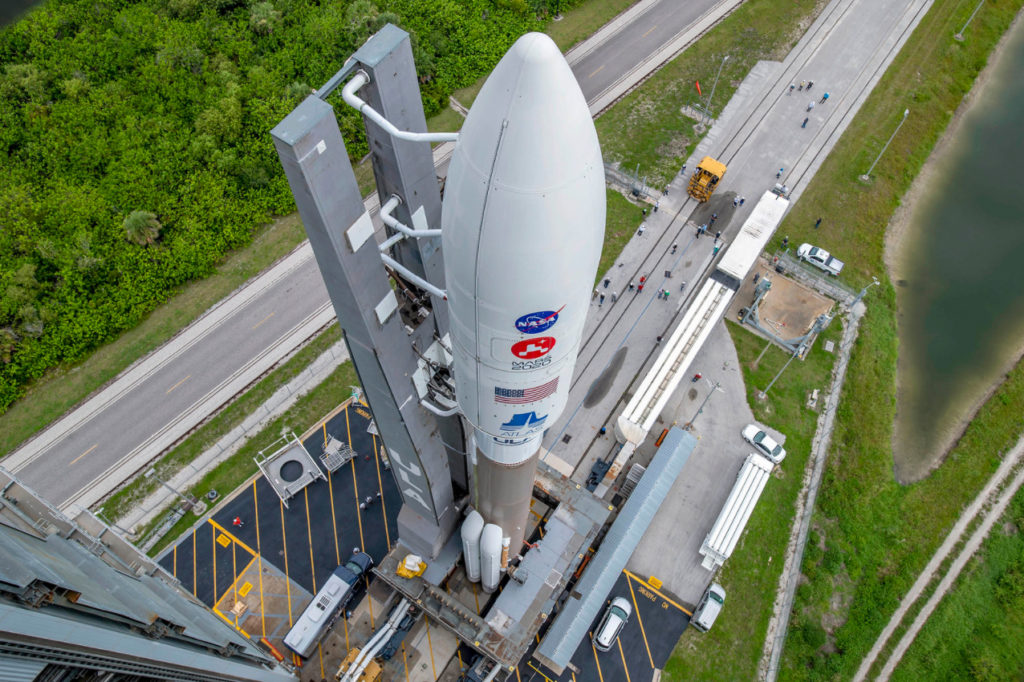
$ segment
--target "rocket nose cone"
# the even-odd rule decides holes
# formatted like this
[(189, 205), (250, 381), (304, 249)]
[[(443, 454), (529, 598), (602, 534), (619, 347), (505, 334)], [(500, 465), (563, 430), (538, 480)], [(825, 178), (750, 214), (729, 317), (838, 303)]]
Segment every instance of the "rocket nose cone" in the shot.
[(548, 35), (537, 32), (532, 32), (521, 36), (512, 47), (507, 54), (524, 63), (533, 66), (542, 66), (555, 60), (561, 61), (563, 57), (557, 45)]

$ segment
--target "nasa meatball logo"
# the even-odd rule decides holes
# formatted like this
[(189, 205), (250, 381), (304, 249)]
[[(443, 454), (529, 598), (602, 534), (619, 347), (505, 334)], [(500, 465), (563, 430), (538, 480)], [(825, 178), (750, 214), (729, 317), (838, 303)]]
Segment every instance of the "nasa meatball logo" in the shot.
[(557, 340), (553, 337), (540, 337), (521, 341), (511, 346), (511, 352), (517, 357), (524, 360), (530, 360), (542, 357), (552, 350)]
[(545, 310), (527, 314), (522, 316), (516, 320), (515, 325), (517, 330), (522, 333), (529, 334), (535, 334), (543, 332), (549, 329), (557, 322), (559, 314), (565, 307), (564, 305), (556, 311)]

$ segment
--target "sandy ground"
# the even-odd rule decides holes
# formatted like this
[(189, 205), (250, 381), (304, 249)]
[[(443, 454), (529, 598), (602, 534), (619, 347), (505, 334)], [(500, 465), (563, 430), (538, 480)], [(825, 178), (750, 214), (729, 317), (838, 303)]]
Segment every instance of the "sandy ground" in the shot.
[[(894, 213), (886, 231), (884, 260), (889, 277), (894, 284), (904, 277), (903, 253), (911, 237), (908, 233), (912, 217), (948, 160), (955, 147), (955, 141), (962, 128), (965, 116), (976, 103), (987, 85), (1011, 35), (1021, 28), (1023, 13), (1018, 15), (990, 55), (988, 63), (978, 76), (973, 87), (964, 98), (954, 114), (952, 120)], [(918, 466), (902, 475), (900, 467), (896, 467), (897, 480), (903, 485), (925, 478), (940, 465), (956, 444), (980, 408), (989, 400), (1024, 354), (1024, 339), (1017, 350), (997, 378), (976, 400), (963, 406), (959, 418), (950, 421), (928, 466)], [(894, 427), (893, 448), (895, 461), (901, 459), (897, 451), (899, 444)], [(897, 392), (902, 394), (900, 378), (904, 369), (901, 361), (897, 371)], [(898, 395), (896, 422), (899, 423), (899, 407), (902, 395)], [(897, 301), (902, 306), (902, 297), (897, 286)]]

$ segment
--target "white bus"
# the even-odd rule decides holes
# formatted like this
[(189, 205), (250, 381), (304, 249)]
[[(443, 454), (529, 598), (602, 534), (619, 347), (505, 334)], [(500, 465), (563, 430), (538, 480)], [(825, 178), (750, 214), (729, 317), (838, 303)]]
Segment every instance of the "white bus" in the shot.
[(338, 566), (320, 589), (284, 638), (284, 643), (294, 652), (305, 659), (309, 656), (331, 625), (335, 622), (354, 592), (354, 585), (373, 565), (372, 557), (358, 550), (344, 566)]

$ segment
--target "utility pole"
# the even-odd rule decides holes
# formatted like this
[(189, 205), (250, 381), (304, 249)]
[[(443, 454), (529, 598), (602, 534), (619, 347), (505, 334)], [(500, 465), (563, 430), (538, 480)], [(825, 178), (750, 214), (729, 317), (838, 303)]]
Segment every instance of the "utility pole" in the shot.
[(872, 171), (894, 138), (905, 121), (909, 113), (909, 109), (905, 109), (903, 117), (890, 137), (866, 173), (860, 176), (860, 181), (869, 182)]
[(683, 428), (688, 431), (692, 430), (693, 424), (696, 419), (702, 412), (704, 407), (712, 395), (717, 391), (722, 391), (720, 382), (716, 381), (700, 405), (693, 417), (685, 424)]
[(187, 497), (168, 483), (161, 477), (157, 473), (155, 467), (152, 467), (145, 472), (144, 476), (148, 478), (153, 477), (169, 490), (180, 498), (186, 505), (186, 509), (190, 509), (197, 501), (193, 498)]
[(978, 4), (964, 25), (953, 37), (958, 41), (963, 41), (964, 39), (963, 33), (967, 28), (981, 7), (985, 0), (980, 0)]
[(712, 119), (710, 110), (715, 90), (723, 67), (725, 63), (729, 58), (729, 55), (725, 55), (721, 63), (714, 82), (711, 93), (709, 95), (708, 102), (705, 108), (705, 115), (707, 119), (707, 124), (710, 124)]

